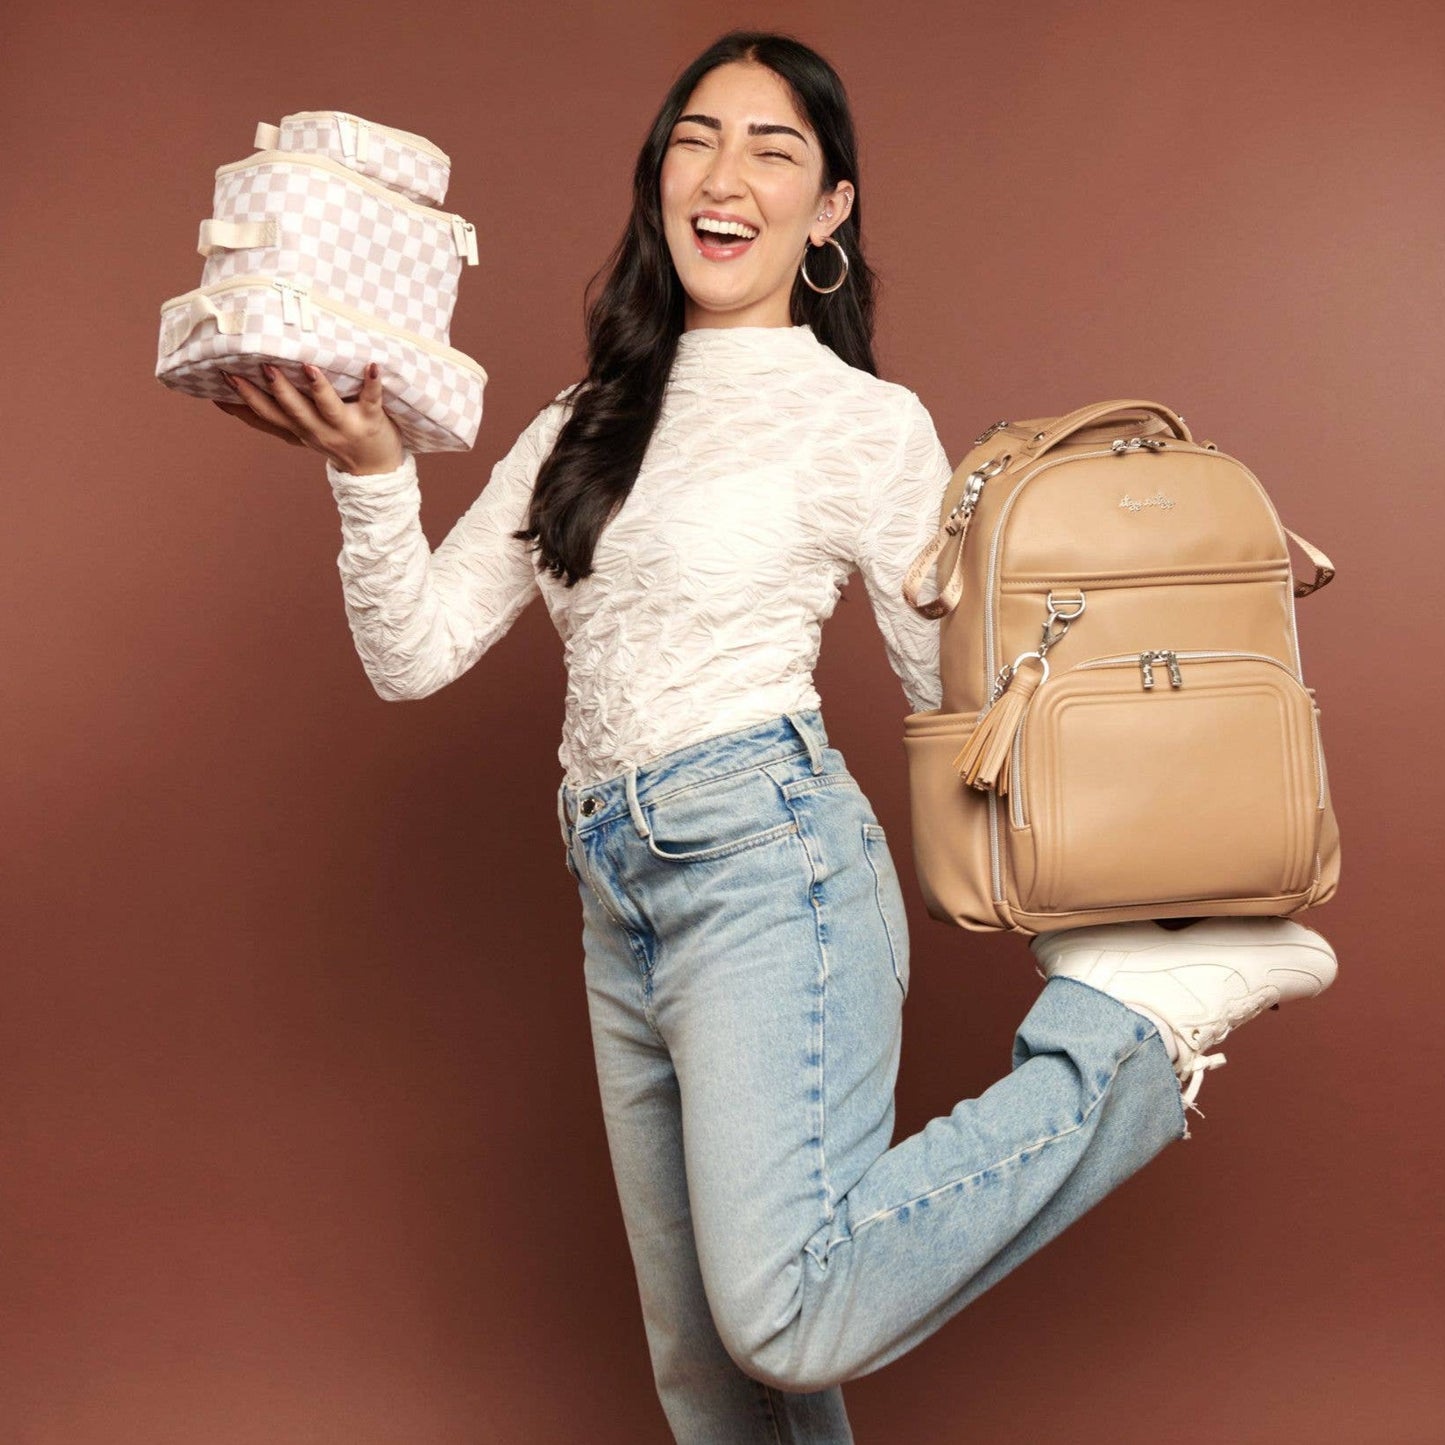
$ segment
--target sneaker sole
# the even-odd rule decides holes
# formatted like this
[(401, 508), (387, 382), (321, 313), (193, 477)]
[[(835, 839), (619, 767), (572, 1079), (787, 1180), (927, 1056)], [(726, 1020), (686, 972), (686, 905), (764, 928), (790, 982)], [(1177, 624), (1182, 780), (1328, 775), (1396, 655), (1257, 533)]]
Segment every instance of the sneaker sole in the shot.
[[(1073, 952), (1117, 951), (1140, 957), (1157, 951), (1166, 952), (1172, 966), (1187, 963), (1187, 954), (1196, 950), (1212, 955), (1222, 948), (1247, 948), (1257, 955), (1262, 950), (1293, 954), (1294, 963), (1281, 959), (1277, 967), (1266, 964), (1267, 977), (1259, 983), (1279, 987), (1267, 975), (1287, 971), (1298, 984), (1284, 992), (1287, 999), (1319, 996), (1337, 977), (1338, 965), (1334, 949), (1320, 933), (1285, 917), (1221, 916), (1207, 918), (1185, 930), (1166, 930), (1150, 919), (1059, 930), (1030, 939), (1030, 948), (1045, 968), (1056, 967)], [(1299, 957), (1303, 949), (1309, 958)]]

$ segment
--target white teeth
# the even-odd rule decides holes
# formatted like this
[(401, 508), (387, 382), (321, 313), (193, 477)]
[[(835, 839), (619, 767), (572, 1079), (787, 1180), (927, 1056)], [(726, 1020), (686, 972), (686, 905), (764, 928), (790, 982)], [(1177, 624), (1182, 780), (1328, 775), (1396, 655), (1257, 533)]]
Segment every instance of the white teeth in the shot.
[(721, 221), (711, 218), (703, 217), (697, 219), (694, 223), (697, 229), (725, 235), (735, 235), (743, 238), (752, 239), (758, 234), (755, 230), (740, 223), (728, 221)]

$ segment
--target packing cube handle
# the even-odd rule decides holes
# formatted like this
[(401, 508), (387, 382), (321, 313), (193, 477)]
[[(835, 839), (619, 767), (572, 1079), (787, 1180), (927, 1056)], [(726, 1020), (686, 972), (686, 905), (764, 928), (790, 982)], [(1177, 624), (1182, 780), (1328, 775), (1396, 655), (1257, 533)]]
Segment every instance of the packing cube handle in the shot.
[(279, 222), (275, 216), (258, 221), (244, 221), (213, 217), (204, 218), (200, 223), (197, 248), (197, 252), (208, 259), (216, 250), (231, 250), (258, 247), (276, 247), (279, 243)]

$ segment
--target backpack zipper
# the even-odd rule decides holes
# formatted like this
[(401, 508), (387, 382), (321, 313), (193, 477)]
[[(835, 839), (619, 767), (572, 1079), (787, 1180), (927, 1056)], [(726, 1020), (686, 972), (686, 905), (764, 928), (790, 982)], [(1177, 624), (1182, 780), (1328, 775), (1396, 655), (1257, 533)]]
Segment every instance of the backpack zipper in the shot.
[(275, 163), (298, 164), (326, 171), (402, 208), (416, 212), (433, 222), (450, 225), (455, 250), (469, 265), (478, 264), (475, 226), (458, 214), (414, 201), (382, 183), (327, 156), (316, 153), (274, 150), (261, 150), (242, 160), (220, 166), (214, 171), (217, 178), (258, 165)]
[[(481, 365), (462, 352), (358, 310), (344, 302), (313, 292), (307, 278), (287, 278), (256, 274), (248, 274), (231, 278), (181, 294), (161, 304), (162, 317), (169, 308), (189, 303), (195, 296), (208, 296), (248, 287), (279, 290), (282, 298), (283, 322), (308, 331), (315, 329), (310, 307), (318, 306), (362, 327), (379, 331), (472, 372), (485, 384), (488, 375)], [(185, 343), (183, 338), (172, 350)]]

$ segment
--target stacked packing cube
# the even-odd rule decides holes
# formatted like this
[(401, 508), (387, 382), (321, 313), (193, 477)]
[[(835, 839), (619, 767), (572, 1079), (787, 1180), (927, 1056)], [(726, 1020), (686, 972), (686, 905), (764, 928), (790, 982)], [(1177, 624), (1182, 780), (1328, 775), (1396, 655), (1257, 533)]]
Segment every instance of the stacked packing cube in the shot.
[(187, 394), (234, 403), (235, 395), (219, 373), (224, 368), (269, 389), (260, 364), (275, 363), (296, 382), (303, 361), (319, 367), (343, 397), (360, 390), (366, 365), (376, 360), (382, 372), (385, 408), (411, 452), (468, 450), (480, 429), (486, 372), (477, 362), (449, 345), (449, 327), (462, 267), (478, 261), (475, 227), (469, 220), (440, 208), (450, 177), (450, 158), (425, 138), (340, 111), (301, 111), (255, 128), (255, 154), (216, 169), (212, 216), (201, 221), (197, 251), (206, 258), (200, 286), (162, 303), (156, 376), (164, 385)]

